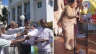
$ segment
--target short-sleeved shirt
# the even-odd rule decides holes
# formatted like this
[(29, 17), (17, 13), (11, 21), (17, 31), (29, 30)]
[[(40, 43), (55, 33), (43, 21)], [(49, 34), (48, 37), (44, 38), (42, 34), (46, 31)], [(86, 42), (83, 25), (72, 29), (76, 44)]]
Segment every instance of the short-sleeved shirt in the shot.
[(0, 53), (2, 49), (2, 47), (9, 47), (11, 45), (11, 41), (9, 40), (1, 39), (0, 37)]
[(33, 29), (27, 34), (32, 36), (30, 38), (28, 41), (29, 44), (34, 45), (35, 41), (35, 39), (33, 39), (37, 36), (38, 30), (37, 29)]
[(21, 28), (13, 28), (15, 29), (10, 28), (8, 29), (6, 34), (11, 35), (17, 33), (21, 31)]
[(9, 46), (11, 45), (11, 41), (10, 40), (2, 39), (0, 37), (0, 47), (4, 47)]
[(2, 39), (11, 40), (17, 37), (17, 35), (15, 34), (10, 35), (2, 34), (2, 36), (0, 38)]
[[(37, 36), (39, 37), (39, 40), (46, 39), (51, 39), (49, 38), (53, 37), (53, 33), (51, 29), (47, 28), (45, 28), (39, 27)], [(42, 42), (44, 43), (39, 42), (38, 45), (37, 45), (39, 50), (45, 51), (49, 51), (50, 53), (51, 49), (50, 42)]]

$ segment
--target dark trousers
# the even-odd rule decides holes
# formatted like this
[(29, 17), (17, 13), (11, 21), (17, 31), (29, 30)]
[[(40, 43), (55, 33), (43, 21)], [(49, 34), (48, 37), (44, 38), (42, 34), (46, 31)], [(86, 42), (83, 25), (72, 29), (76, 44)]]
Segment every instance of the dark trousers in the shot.
[(20, 54), (31, 54), (31, 45), (29, 44), (20, 44)]

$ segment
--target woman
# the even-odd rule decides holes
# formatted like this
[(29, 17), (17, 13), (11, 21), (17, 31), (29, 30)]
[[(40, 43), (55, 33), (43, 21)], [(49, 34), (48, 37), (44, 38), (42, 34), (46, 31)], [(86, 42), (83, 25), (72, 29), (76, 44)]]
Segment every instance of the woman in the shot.
[(74, 0), (69, 0), (68, 3), (68, 4), (64, 9), (58, 23), (58, 26), (61, 26), (62, 24), (63, 34), (65, 37), (64, 41), (65, 39), (65, 48), (69, 50), (75, 49), (74, 48), (74, 26), (76, 23), (76, 18), (80, 17), (76, 14), (76, 12), (77, 2)]

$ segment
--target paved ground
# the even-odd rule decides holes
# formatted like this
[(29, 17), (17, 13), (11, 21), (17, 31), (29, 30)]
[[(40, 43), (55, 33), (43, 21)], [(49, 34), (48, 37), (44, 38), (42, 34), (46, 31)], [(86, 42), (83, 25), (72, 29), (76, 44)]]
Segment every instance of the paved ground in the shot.
[[(96, 34), (89, 34), (88, 37), (88, 39), (86, 38), (77, 38), (76, 51), (76, 52), (80, 51), (78, 50), (81, 49), (85, 50), (86, 54), (92, 54), (96, 54)], [(74, 49), (73, 51), (69, 51), (64, 48), (64, 38), (59, 36), (57, 37), (55, 37), (54, 46), (54, 54), (74, 54)], [(88, 42), (86, 41), (88, 40)], [(92, 41), (93, 41), (93, 42), (92, 43)], [(89, 53), (87, 53), (87, 52), (88, 52)], [(77, 52), (77, 54), (78, 54), (78, 53)]]
[(54, 54), (74, 54), (74, 49), (73, 51), (69, 51), (64, 48), (64, 38), (59, 36), (60, 37), (55, 37), (54, 46)]
[[(89, 39), (88, 50), (88, 54), (96, 54), (96, 33), (94, 34), (89, 34)], [(94, 44), (90, 43), (91, 40), (92, 42), (93, 40)]]

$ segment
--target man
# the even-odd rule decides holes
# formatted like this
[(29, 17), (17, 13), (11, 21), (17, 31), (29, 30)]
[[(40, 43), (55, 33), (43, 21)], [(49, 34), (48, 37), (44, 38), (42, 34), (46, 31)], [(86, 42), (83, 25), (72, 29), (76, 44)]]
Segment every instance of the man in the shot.
[(27, 37), (26, 37), (22, 39), (15, 40), (11, 40), (1, 39), (0, 37), (0, 53), (2, 48), (3, 47), (8, 47), (12, 45), (17, 44), (29, 39), (28, 35)]
[(38, 29), (36, 29), (36, 28), (33, 24), (30, 29), (30, 32), (27, 34), (32, 36), (30, 38), (28, 41), (29, 44), (31, 44), (31, 54), (34, 54), (34, 50), (35, 38), (37, 37)]
[(37, 37), (38, 29), (36, 29), (34, 25), (32, 25), (29, 33), (27, 34), (32, 36), (31, 37), (28, 41), (28, 43), (29, 43), (33, 46), (35, 42), (35, 38)]
[[(13, 20), (10, 24), (10, 28), (8, 29), (6, 34), (9, 35), (16, 34), (14, 33), (18, 33), (23, 29), (19, 28), (16, 28), (16, 24)], [(18, 54), (18, 47), (14, 45), (15, 46), (8, 47), (8, 51), (10, 51), (6, 54)], [(16, 39), (15, 37), (14, 39)], [(7, 51), (7, 50), (6, 49), (6, 51)]]
[(37, 43), (38, 49), (38, 54), (50, 54), (51, 53), (51, 49), (50, 42), (51, 44), (50, 40), (52, 40), (53, 36), (53, 34), (52, 29), (51, 31), (48, 27), (47, 29), (47, 24), (45, 19), (41, 19), (40, 21), (40, 25), (42, 25), (38, 28), (38, 32), (37, 37), (39, 38), (36, 38), (35, 42)]
[(21, 28), (16, 28), (17, 26), (15, 25), (17, 25), (13, 20), (10, 24), (10, 28), (8, 29), (6, 34), (10, 35), (13, 34), (17, 33), (21, 31)]
[(3, 31), (4, 32), (1, 28), (0, 33), (0, 44), (1, 42), (0, 46), (0, 50), (1, 52), (1, 48), (7, 46), (9, 46), (10, 44), (10, 46), (14, 44), (16, 44), (22, 42), (26, 40), (26, 38), (27, 38), (29, 37), (22, 38), (24, 39), (12, 40), (11, 42), (11, 39), (13, 39), (17, 37), (19, 37), (23, 35), (27, 34), (27, 30), (23, 31), (25, 32), (21, 34), (16, 33), (18, 34), (7, 35), (1, 32)]
[(6, 34), (6, 32), (7, 32), (5, 27), (3, 25), (1, 28), (1, 32), (4, 34)]
[[(6, 35), (5, 31), (6, 33), (6, 31), (4, 27), (2, 27), (0, 33), (0, 38), (2, 39), (11, 40), (16, 39), (16, 38), (27, 34), (27, 30), (26, 29), (23, 33), (19, 34), (20, 33), (10, 35)], [(2, 54), (7, 53), (8, 54), (10, 52), (7, 52), (9, 48), (10, 47), (4, 47), (3, 49), (2, 47), (2, 52), (1, 50)], [(4, 50), (5, 50), (5, 51), (4, 52)]]
[[(28, 41), (26, 41), (20, 44), (20, 54), (30, 54), (31, 52), (31, 44), (28, 43)], [(25, 28), (28, 32), (29, 33), (31, 31), (30, 26), (30, 20), (27, 19), (26, 18), (24, 22)], [(27, 50), (26, 51), (26, 49), (27, 49)]]
[(1, 28), (0, 33), (0, 38), (9, 40), (16, 39), (18, 37), (20, 37), (25, 35), (29, 32), (26, 30), (24, 30), (24, 32), (20, 34), (21, 33), (17, 33), (9, 35), (5, 34), (3, 30)]

